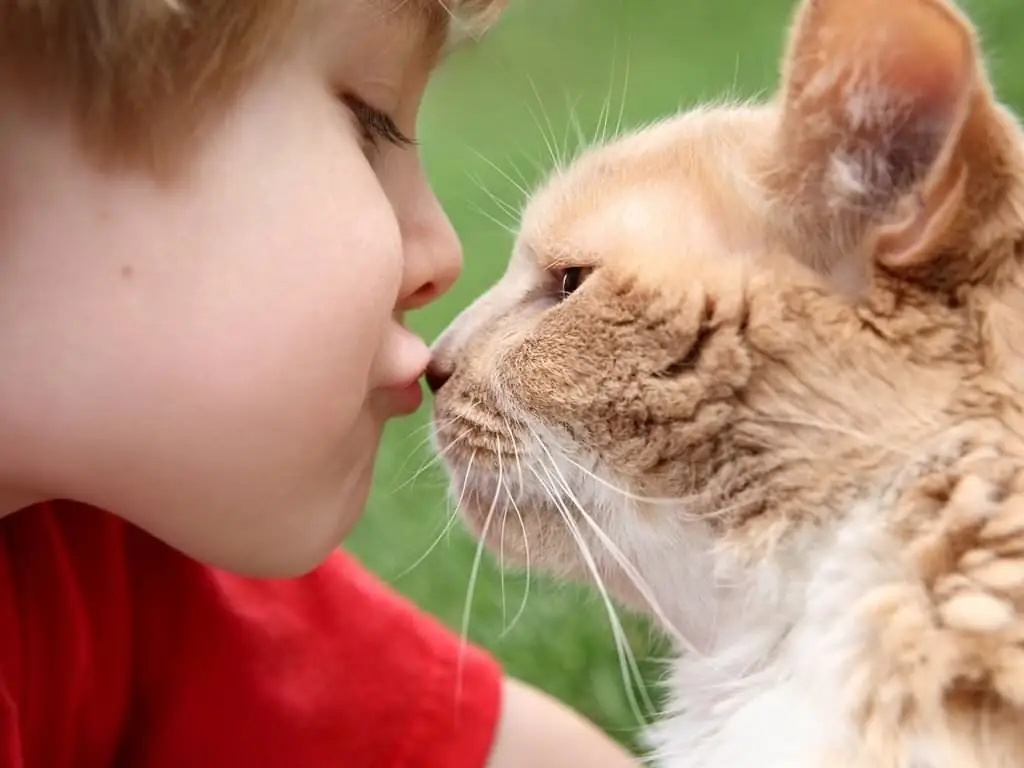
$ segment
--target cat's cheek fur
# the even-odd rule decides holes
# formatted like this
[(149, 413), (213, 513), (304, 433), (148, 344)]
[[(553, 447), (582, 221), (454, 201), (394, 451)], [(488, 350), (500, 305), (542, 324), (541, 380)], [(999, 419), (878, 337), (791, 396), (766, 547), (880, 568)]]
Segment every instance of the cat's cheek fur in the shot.
[(730, 305), (695, 279), (683, 296), (608, 273), (598, 275), (579, 293), (541, 319), (522, 343), (505, 357), (499, 377), (513, 402), (530, 417), (567, 435), (572, 445), (586, 451), (628, 483), (633, 494), (684, 497), (705, 484), (689, 470), (697, 463), (691, 451), (709, 451), (716, 435), (727, 439), (728, 427), (740, 405), (739, 396), (751, 377), (753, 362), (744, 338), (749, 310), (742, 295)]

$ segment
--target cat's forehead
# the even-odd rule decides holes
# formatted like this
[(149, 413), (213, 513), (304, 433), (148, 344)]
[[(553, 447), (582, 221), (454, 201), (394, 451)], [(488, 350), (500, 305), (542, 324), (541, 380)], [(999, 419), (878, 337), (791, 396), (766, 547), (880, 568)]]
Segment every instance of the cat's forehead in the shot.
[(544, 270), (567, 265), (592, 266), (639, 251), (671, 253), (674, 246), (712, 251), (749, 249), (759, 235), (764, 201), (755, 176), (758, 159), (765, 151), (766, 126), (776, 117), (771, 107), (720, 106), (687, 112), (583, 153), (570, 167), (557, 173), (537, 192), (524, 212), (520, 234), (521, 254)]

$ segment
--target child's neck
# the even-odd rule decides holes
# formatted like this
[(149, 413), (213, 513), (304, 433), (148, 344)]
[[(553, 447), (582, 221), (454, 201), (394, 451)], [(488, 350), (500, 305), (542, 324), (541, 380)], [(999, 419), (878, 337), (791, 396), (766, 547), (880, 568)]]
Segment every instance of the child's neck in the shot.
[(31, 505), (38, 503), (44, 500), (38, 494), (0, 487), (0, 519)]

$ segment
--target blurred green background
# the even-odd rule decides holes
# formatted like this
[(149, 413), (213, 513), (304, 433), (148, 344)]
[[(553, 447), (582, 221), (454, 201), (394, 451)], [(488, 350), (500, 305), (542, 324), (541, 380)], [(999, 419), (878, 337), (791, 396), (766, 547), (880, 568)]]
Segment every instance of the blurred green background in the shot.
[[(464, 243), (466, 270), (454, 290), (439, 303), (411, 318), (412, 325), (430, 340), (467, 304), (501, 274), (509, 252), (516, 215), (525, 197), (552, 164), (552, 150), (569, 156), (579, 144), (574, 117), (586, 136), (594, 136), (601, 124), (628, 129), (706, 100), (729, 94), (746, 97), (769, 94), (777, 83), (778, 59), (792, 5), (790, 0), (512, 0), (504, 18), (481, 44), (457, 53), (441, 70), (427, 95), (420, 132), (428, 172)], [(553, 584), (531, 573), (527, 600), (525, 575), (500, 575), (495, 557), (484, 555), (474, 589), (467, 638), (491, 650), (510, 673), (544, 689), (578, 709), (627, 746), (633, 747), (645, 706), (641, 688), (655, 701), (665, 647), (642, 621), (623, 617), (630, 646), (640, 662), (642, 681), (624, 675), (605, 607), (589, 590)], [(350, 540), (349, 548), (384, 579), (458, 632), (462, 630), (475, 546), (458, 524), (443, 534), (451, 511), (441, 470), (434, 465), (421, 472), (430, 459), (425, 412), (388, 428), (368, 513)], [(1016, 108), (1024, 108), (1024, 60), (1016, 52), (1024, 39), (1023, 0), (975, 0), (961, 4), (981, 30), (990, 70), (1002, 98)]]

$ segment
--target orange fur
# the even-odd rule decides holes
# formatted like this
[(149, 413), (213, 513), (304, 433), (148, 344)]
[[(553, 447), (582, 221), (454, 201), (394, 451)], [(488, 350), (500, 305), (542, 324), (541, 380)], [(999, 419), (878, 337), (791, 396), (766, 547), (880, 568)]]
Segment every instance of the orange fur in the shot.
[[(446, 382), (437, 393), (435, 429), (468, 525), (489, 543), (566, 576), (602, 579), (627, 603), (649, 610), (655, 597), (671, 629), (704, 632), (702, 652), (727, 657), (759, 631), (775, 638), (746, 661), (775, 671), (778, 685), (750, 682), (749, 668), (716, 682), (737, 699), (701, 706), (716, 693), (681, 687), (676, 732), (680, 755), (668, 766), (829, 766), (907, 768), (1005, 768), (1024, 764), (1024, 376), (1020, 346), (1024, 331), (1024, 132), (992, 93), (969, 21), (945, 0), (803, 0), (794, 18), (779, 90), (766, 104), (701, 109), (589, 150), (544, 185), (529, 202), (507, 274), (437, 341), (434, 366)], [(821, 721), (782, 745), (788, 723), (761, 732), (764, 759), (732, 752), (742, 713), (785, 693)], [(572, 267), (586, 267), (585, 282), (568, 296), (559, 295), (559, 282)], [(699, 598), (722, 615), (714, 627), (689, 602)], [(491, 526), (514, 503), (523, 525)], [(599, 550), (610, 542), (619, 549), (586, 560), (579, 543)], [(758, 623), (742, 612), (759, 599), (765, 612)], [(835, 685), (798, 686), (803, 674)], [(820, 661), (795, 651), (820, 647)]]

